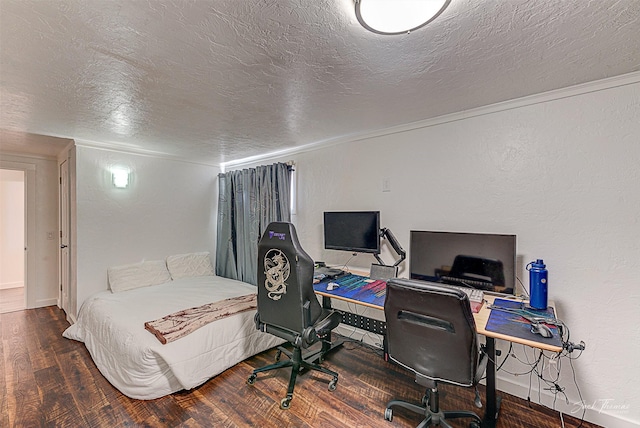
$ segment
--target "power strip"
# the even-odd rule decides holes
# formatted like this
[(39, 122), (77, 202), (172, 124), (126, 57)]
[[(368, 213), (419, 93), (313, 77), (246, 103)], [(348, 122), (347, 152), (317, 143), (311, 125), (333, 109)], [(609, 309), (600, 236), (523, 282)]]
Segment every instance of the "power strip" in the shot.
[(364, 316), (347, 312), (342, 312), (342, 323), (374, 333), (382, 335), (386, 334), (386, 322), (374, 319)]

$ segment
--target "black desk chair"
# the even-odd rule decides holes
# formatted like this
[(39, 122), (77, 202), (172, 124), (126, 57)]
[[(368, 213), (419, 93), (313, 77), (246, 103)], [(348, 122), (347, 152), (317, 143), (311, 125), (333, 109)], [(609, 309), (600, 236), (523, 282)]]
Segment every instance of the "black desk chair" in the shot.
[[(291, 374), (286, 397), (281, 400), (280, 406), (283, 410), (289, 408), (298, 374), (301, 369), (316, 370), (332, 376), (329, 386), (330, 391), (335, 390), (339, 374), (311, 362), (315, 360), (322, 361), (323, 355), (302, 356), (302, 349), (306, 348), (320, 340), (328, 342), (333, 328), (337, 327), (342, 318), (339, 312), (321, 308), (313, 289), (314, 262), (300, 245), (294, 226), (290, 223), (274, 222), (268, 226), (258, 245), (258, 311), (255, 318), (257, 329), (287, 340), (293, 345), (293, 353), (282, 347), (278, 348), (276, 363), (254, 370), (247, 380), (248, 385), (254, 384), (258, 373), (286, 367), (292, 367)], [(282, 352), (290, 358), (284, 361), (279, 361)]]
[(388, 402), (384, 418), (391, 422), (393, 415), (392, 407), (401, 407), (426, 416), (418, 427), (437, 425), (449, 427), (444, 419), (468, 417), (473, 419), (471, 425), (479, 426), (482, 420), (472, 411), (440, 411), (439, 406), (438, 383), (442, 382), (468, 387), (477, 385), (485, 370), (487, 361), (486, 354), (480, 351), (474, 320), (467, 295), (460, 290), (434, 283), (403, 279), (391, 279), (387, 284), (387, 293), (384, 307), (387, 327), (388, 358), (414, 373), (416, 381), (419, 385), (426, 387), (421, 406), (398, 400)]

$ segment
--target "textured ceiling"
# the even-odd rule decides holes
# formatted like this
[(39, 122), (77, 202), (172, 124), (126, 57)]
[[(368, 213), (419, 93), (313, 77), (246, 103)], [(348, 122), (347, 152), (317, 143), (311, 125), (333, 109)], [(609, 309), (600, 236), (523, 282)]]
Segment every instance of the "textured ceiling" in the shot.
[(357, 23), (350, 0), (0, 0), (0, 127), (3, 146), (14, 137), (35, 145), (41, 142), (31, 134), (95, 142), (113, 148), (154, 152), (214, 164), (361, 134), (494, 103), (640, 70), (640, 0), (454, 0), (441, 16), (426, 27), (407, 35), (383, 36), (367, 32)]

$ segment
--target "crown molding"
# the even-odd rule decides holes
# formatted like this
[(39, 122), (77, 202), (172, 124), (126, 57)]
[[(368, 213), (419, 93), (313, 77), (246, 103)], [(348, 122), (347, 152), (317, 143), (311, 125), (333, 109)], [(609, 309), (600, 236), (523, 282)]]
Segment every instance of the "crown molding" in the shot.
[(54, 155), (52, 156), (40, 154), (36, 154), (25, 152), (12, 151), (8, 151), (0, 150), (0, 160), (7, 160), (7, 157), (14, 158), (24, 158), (40, 160), (51, 161), (56, 161), (56, 156)]
[(190, 158), (172, 155), (164, 152), (156, 151), (134, 147), (132, 148), (130, 145), (114, 143), (107, 143), (95, 142), (87, 140), (74, 140), (74, 145), (77, 147), (84, 147), (99, 150), (118, 153), (123, 153), (133, 155), (150, 157), (198, 165), (220, 168), (219, 164), (200, 162)]
[(260, 161), (268, 160), (290, 155), (307, 152), (335, 145), (358, 141), (420, 129), (509, 110), (513, 110), (533, 105), (582, 95), (628, 85), (640, 83), (640, 71), (563, 88), (506, 101), (423, 120), (360, 134), (354, 134), (312, 143), (290, 149), (268, 153), (228, 162), (221, 163), (220, 166), (223, 171), (231, 167), (235, 168)]

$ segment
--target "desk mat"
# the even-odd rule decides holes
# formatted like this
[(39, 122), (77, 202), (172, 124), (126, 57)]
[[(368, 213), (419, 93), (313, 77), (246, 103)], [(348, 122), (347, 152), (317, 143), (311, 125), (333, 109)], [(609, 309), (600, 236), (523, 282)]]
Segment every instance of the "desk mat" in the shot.
[[(345, 298), (378, 306), (383, 309), (386, 297), (386, 282), (379, 280), (372, 280), (367, 277), (351, 274), (346, 275), (332, 280), (326, 279), (314, 284), (314, 291), (322, 292), (333, 296)], [(469, 302), (473, 313), (478, 313), (484, 302)], [(327, 287), (330, 282), (338, 283), (339, 287), (332, 290), (327, 290)]]
[[(379, 280), (371, 280), (367, 277), (352, 274), (348, 274), (332, 280), (324, 280), (318, 283), (314, 284), (314, 290), (335, 296), (383, 307), (386, 296), (386, 282)], [(330, 281), (339, 284), (339, 287), (332, 290), (326, 290)]]
[[(562, 346), (562, 339), (556, 326), (548, 325), (553, 333), (553, 337), (549, 338), (545, 338), (535, 333), (531, 332), (530, 322), (517, 314), (496, 309), (491, 311), (485, 330), (528, 340), (530, 340), (560, 347)], [(555, 318), (554, 310), (550, 306), (545, 310), (536, 310), (526, 307), (524, 303), (517, 301), (501, 299), (495, 299), (493, 305), (494, 307), (517, 310), (524, 309), (533, 316), (551, 317)]]

